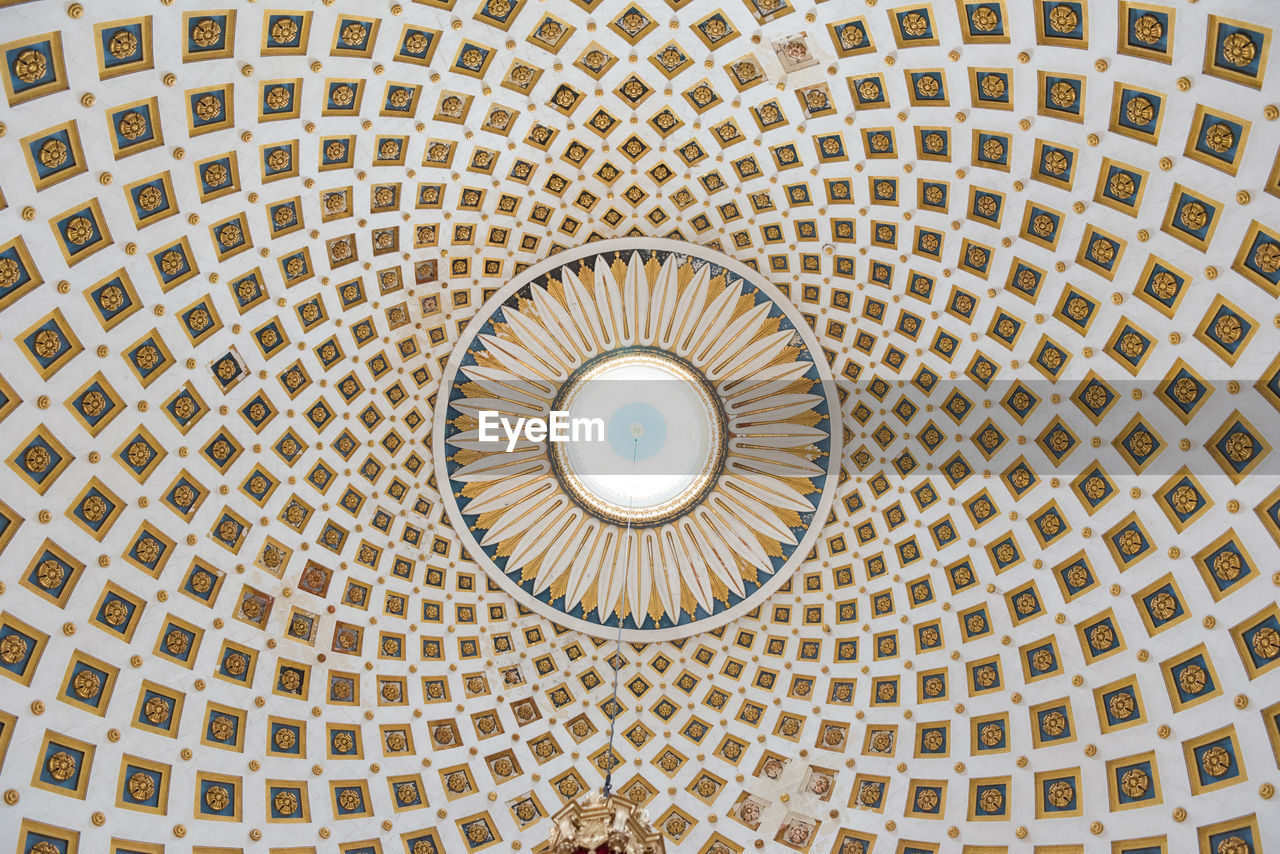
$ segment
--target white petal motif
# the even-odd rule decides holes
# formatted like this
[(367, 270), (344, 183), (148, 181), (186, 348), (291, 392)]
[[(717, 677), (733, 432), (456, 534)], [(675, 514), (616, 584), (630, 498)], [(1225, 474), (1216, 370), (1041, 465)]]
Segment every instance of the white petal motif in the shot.
[[(830, 384), (811, 379), (827, 369), (803, 321), (779, 294), (726, 264), (700, 262), (681, 251), (587, 251), (515, 282), (487, 308), (495, 330), (465, 342), (474, 357), (465, 369), (456, 369), (447, 387), (452, 418), (436, 441), (446, 452), (441, 480), (451, 484), (460, 518), (449, 512), (456, 528), (475, 544), (498, 549), (493, 568), (508, 587), (543, 598), (526, 602), (542, 609), (549, 590), (553, 608), (559, 615), (584, 614), (586, 623), (611, 630), (622, 614), (634, 631), (651, 618), (659, 629), (692, 628), (698, 620), (719, 614), (748, 596), (748, 577), (757, 590), (771, 591), (777, 554), (792, 568), (808, 549), (798, 523), (829, 503), (839, 437), (830, 435), (830, 413), (839, 411)], [(480, 442), (476, 424), (483, 409), (519, 417), (544, 416), (577, 369), (600, 356), (632, 345), (672, 354), (707, 381), (708, 402), (718, 398), (728, 439), (719, 469), (680, 514), (629, 528), (585, 504), (549, 464), (549, 443), (520, 440), (511, 454), (504, 443)]]

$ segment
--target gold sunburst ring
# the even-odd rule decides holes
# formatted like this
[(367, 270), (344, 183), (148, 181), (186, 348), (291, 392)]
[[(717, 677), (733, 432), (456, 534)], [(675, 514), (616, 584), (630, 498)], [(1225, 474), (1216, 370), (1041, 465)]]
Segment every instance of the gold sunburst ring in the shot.
[[(714, 251), (676, 241), (639, 238), (600, 242), (566, 251), (525, 271), (490, 299), (465, 331), (446, 368), (436, 408), (432, 448), (447, 516), (469, 555), (523, 605), (563, 625), (599, 635), (621, 631), (627, 640), (661, 640), (713, 629), (756, 607), (783, 584), (811, 549), (832, 503), (840, 462), (840, 403), (821, 348), (794, 304), (752, 269)], [(544, 423), (542, 433), (506, 433), (520, 418)], [(554, 442), (547, 429), (558, 414), (574, 428)], [(506, 424), (498, 438), (491, 427), (499, 416)]]

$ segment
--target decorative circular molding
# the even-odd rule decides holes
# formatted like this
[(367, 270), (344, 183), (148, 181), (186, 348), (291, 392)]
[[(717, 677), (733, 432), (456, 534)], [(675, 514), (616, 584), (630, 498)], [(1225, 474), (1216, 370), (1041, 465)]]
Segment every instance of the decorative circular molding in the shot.
[[(815, 336), (787, 297), (745, 265), (713, 251), (676, 241), (646, 238), (604, 241), (569, 250), (518, 275), (486, 303), (457, 344), (443, 378), (434, 424), (435, 464), (448, 517), (473, 559), (522, 604), (561, 624), (597, 635), (618, 630), (630, 641), (674, 639), (717, 627), (758, 606), (780, 586), (809, 551), (832, 504), (842, 441), (830, 418), (840, 410), (834, 384)], [(552, 419), (552, 412), (565, 412), (567, 442), (507, 435), (520, 418)], [(481, 438), (481, 417), (508, 425)]]
[(552, 411), (563, 411), (571, 424), (577, 419), (599, 417), (606, 426), (600, 441), (556, 442), (548, 447), (553, 472), (581, 508), (609, 522), (646, 528), (677, 518), (701, 501), (722, 472), (728, 436), (724, 407), (703, 373), (675, 355), (654, 347), (633, 346), (602, 353), (575, 370), (552, 402)]

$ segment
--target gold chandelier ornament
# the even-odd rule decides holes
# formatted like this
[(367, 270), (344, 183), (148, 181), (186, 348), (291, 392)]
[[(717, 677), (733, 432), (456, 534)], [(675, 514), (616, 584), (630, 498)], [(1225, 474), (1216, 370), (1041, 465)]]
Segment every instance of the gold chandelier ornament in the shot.
[(580, 800), (572, 801), (553, 816), (553, 827), (548, 843), (547, 854), (666, 854), (662, 835), (649, 824), (646, 810), (621, 795), (593, 793)]

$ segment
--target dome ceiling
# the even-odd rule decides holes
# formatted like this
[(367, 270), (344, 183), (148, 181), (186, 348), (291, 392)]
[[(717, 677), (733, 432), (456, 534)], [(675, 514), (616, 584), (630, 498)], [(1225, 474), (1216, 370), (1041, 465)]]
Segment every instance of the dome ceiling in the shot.
[[(617, 789), (644, 802), (674, 849), (716, 854), (775, 849), (808, 852), (1261, 852), (1280, 837), (1273, 797), (1280, 759), (1280, 628), (1274, 556), (1280, 535), (1274, 428), (1279, 401), (1280, 179), (1271, 5), (1260, 0), (1168, 5), (1134, 2), (795, 3), (790, 0), (486, 0), (226, 6), (2, 2), (5, 172), (0, 178), (0, 422), (6, 442), (0, 479), (1, 844), (26, 852), (535, 850), (560, 802), (599, 785), (607, 766), (612, 665), (621, 666)], [(484, 304), (536, 265), (621, 236), (670, 240), (728, 255), (789, 302), (834, 376), (844, 452), (812, 545), (767, 599), (714, 630), (679, 640), (622, 644), (562, 627), (488, 578), (448, 519), (432, 419), (451, 397), (450, 358)]]

